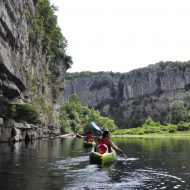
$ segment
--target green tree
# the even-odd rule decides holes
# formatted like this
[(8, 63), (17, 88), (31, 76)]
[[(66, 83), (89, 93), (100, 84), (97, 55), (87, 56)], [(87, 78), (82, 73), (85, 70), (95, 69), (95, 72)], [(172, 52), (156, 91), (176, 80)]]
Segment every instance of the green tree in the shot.
[(187, 110), (185, 106), (185, 103), (184, 102), (180, 100), (175, 100), (177, 101), (173, 101), (170, 105), (170, 113), (169, 113), (171, 116), (171, 123), (176, 124), (177, 124), (181, 121), (186, 121), (187, 119)]
[(117, 127), (114, 122), (114, 121), (107, 117), (102, 117), (100, 114), (100, 112), (93, 109), (88, 108), (87, 106), (83, 106), (80, 102), (80, 101), (76, 94), (74, 94), (70, 96), (69, 101), (62, 104), (61, 107), (60, 122), (61, 120), (62, 131), (66, 131), (81, 132), (88, 131), (91, 126), (91, 124), (90, 126), (91, 121), (95, 121), (101, 128), (109, 128), (111, 132), (117, 129)]

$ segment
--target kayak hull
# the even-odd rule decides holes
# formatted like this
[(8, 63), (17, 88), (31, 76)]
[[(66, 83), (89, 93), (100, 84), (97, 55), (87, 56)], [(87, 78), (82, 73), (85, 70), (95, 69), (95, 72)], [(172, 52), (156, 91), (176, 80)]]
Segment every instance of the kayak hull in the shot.
[(112, 152), (110, 152), (102, 154), (98, 152), (94, 152), (96, 151), (92, 150), (89, 156), (90, 160), (91, 164), (92, 163), (103, 165), (110, 163), (116, 160), (116, 158), (117, 154), (116, 154), (115, 150), (112, 149)]
[(86, 148), (90, 148), (95, 146), (96, 144), (94, 141), (90, 142), (84, 141), (84, 147)]

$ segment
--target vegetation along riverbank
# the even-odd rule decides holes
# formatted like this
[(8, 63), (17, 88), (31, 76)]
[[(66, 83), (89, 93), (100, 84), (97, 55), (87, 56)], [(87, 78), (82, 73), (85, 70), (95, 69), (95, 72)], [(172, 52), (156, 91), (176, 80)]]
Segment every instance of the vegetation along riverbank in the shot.
[(60, 115), (62, 127), (62, 133), (72, 133), (70, 132), (79, 133), (84, 133), (90, 129), (90, 121), (95, 120), (98, 125), (102, 128), (109, 128), (113, 136), (134, 137), (163, 137), (186, 136), (190, 136), (190, 124), (188, 115), (189, 111), (189, 104), (185, 104), (181, 101), (177, 101), (173, 102), (170, 106), (170, 111), (169, 109), (167, 117), (169, 122), (162, 123), (159, 121), (155, 121), (149, 116), (143, 125), (135, 128), (122, 129), (116, 126), (113, 120), (107, 117), (100, 116), (100, 112), (86, 106), (84, 106), (80, 103), (79, 98), (75, 95), (71, 95), (68, 102), (62, 104), (61, 109), (61, 115)]
[(141, 136), (146, 137), (165, 137), (184, 136), (190, 136), (190, 123), (188, 122), (184, 122), (182, 121), (177, 124), (166, 124), (164, 125), (159, 122), (154, 122), (151, 118), (149, 116), (145, 123), (142, 127), (126, 129), (123, 129), (115, 130), (113, 133), (114, 136), (125, 136), (129, 137), (130, 136), (137, 137)]

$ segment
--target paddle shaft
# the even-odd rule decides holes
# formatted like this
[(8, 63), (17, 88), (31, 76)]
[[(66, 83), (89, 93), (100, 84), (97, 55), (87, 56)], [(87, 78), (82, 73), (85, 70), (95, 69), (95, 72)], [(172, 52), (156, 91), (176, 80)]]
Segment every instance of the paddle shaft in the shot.
[(127, 159), (129, 158), (122, 152), (124, 151), (121, 152), (123, 156)]

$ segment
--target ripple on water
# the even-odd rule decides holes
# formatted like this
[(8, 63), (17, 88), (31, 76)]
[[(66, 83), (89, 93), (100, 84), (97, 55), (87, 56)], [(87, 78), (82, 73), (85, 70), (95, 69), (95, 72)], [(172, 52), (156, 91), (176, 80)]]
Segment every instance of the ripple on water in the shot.
[[(97, 165), (89, 165), (85, 167), (85, 168), (72, 171), (70, 171), (72, 174), (72, 179), (74, 176), (75, 180), (70, 182), (69, 187), (65, 188), (68, 189), (81, 189), (85, 188), (94, 189), (101, 188), (105, 188), (105, 184), (109, 184), (109, 176), (107, 176), (107, 172), (106, 171), (102, 171)], [(78, 188), (75, 188), (76, 187)]]
[(159, 189), (165, 189), (169, 187), (165, 186), (169, 183), (171, 185), (172, 183), (176, 185), (173, 186), (174, 189), (177, 189), (181, 187), (182, 185), (178, 183), (183, 183), (185, 182), (181, 179), (183, 178), (176, 177), (178, 176), (171, 175), (167, 173), (162, 171), (146, 170), (137, 170), (140, 172), (144, 173), (144, 175), (148, 175), (152, 177), (152, 180), (158, 182), (154, 185), (158, 187), (159, 185)]
[(136, 172), (130, 172), (130, 174), (128, 177), (124, 176), (120, 176), (120, 179), (116, 181), (117, 180), (113, 180), (114, 175), (117, 175), (117, 171), (113, 168), (111, 167), (107, 169), (103, 168), (102, 169), (95, 165), (91, 165), (82, 169), (74, 171), (72, 177), (76, 178), (74, 179), (76, 180), (72, 181), (66, 189), (92, 189), (90, 190), (97, 189), (107, 189), (120, 190), (128, 188), (126, 189), (131, 189), (141, 187), (145, 181), (152, 179), (140, 173)]
[(139, 158), (126, 158), (119, 156), (117, 156), (117, 161), (135, 161), (141, 159)]
[(177, 189), (180, 187), (181, 187), (181, 185), (177, 185), (172, 188)]
[[(64, 160), (59, 160), (52, 164), (52, 169), (61, 170), (65, 177), (66, 175), (67, 183), (65, 189), (69, 190), (82, 189), (89, 189), (94, 190), (99, 189), (122, 190), (127, 188), (128, 190), (133, 189), (144, 189), (142, 188), (151, 189), (167, 189), (169, 183), (171, 186), (171, 180), (173, 184), (173, 189), (177, 189), (181, 188), (180, 183), (183, 183), (182, 179), (176, 176), (174, 176), (162, 171), (156, 171), (152, 168), (144, 169), (138, 169), (127, 171), (121, 169), (119, 170), (114, 167), (114, 165), (107, 167), (101, 167), (97, 165), (89, 165), (88, 159), (89, 160), (88, 156), (84, 156), (82, 157), (68, 158)], [(132, 163), (140, 158), (130, 158), (126, 159), (119, 156), (115, 164), (120, 164), (120, 161), (123, 165)], [(55, 173), (55, 175), (59, 176), (59, 173)]]
[(74, 158), (69, 157), (66, 159), (56, 161), (56, 162), (51, 163), (50, 162), (51, 170), (57, 170), (58, 168), (59, 172), (62, 170), (64, 171), (62, 172), (68, 171), (72, 171), (73, 169), (73, 167), (75, 167), (79, 165), (84, 162), (88, 161), (88, 156), (84, 156), (80, 157), (76, 157)]

